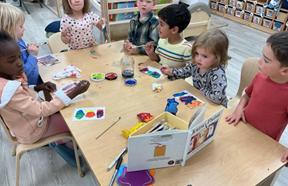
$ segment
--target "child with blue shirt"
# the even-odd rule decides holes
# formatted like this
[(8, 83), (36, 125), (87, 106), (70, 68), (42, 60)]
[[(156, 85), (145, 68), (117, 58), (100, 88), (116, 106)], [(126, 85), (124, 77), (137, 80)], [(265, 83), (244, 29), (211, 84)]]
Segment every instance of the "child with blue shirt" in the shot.
[(39, 46), (35, 44), (30, 44), (26, 45), (23, 39), (22, 39), (25, 29), (23, 25), (25, 21), (25, 17), (23, 13), (20, 9), (9, 4), (0, 3), (0, 18), (1, 16), (0, 24), (0, 28), (5, 30), (17, 41), (21, 51), (21, 57), (24, 64), (24, 71), (28, 79), (28, 84), (31, 85), (38, 85), (42, 83), (41, 77), (40, 79), (39, 76), (39, 71), (37, 63), (38, 63), (37, 54), (38, 56), (38, 48)]

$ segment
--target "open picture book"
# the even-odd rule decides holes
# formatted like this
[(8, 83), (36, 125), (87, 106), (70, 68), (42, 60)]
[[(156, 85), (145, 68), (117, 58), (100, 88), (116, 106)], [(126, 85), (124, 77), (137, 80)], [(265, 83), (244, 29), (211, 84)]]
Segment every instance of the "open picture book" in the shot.
[[(204, 116), (208, 105), (198, 107), (188, 123), (177, 117), (167, 112), (163, 113), (130, 135), (128, 139), (128, 164), (127, 168), (128, 172), (133, 171), (155, 168), (167, 167), (180, 165), (184, 166), (187, 160), (214, 140), (219, 123), (222, 115), (223, 109), (219, 110), (211, 116), (204, 120)], [(153, 127), (160, 122), (165, 120), (170, 126), (171, 130), (165, 130), (150, 132)]]

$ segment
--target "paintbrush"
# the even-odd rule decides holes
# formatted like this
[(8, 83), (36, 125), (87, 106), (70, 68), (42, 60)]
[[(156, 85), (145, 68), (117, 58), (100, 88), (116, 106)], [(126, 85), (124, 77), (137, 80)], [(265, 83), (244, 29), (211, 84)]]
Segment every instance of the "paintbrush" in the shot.
[[(148, 43), (144, 45), (134, 46), (130, 47), (131, 50), (133, 48), (146, 47), (147, 44), (150, 43), (149, 41)], [(158, 44), (157, 43), (156, 41), (152, 41), (150, 42), (154, 45), (154, 44)]]
[[(37, 45), (39, 46), (37, 47), (47, 44), (47, 42), (45, 42)], [(28, 49), (28, 46), (26, 49), (22, 49), (21, 52), (24, 51)]]

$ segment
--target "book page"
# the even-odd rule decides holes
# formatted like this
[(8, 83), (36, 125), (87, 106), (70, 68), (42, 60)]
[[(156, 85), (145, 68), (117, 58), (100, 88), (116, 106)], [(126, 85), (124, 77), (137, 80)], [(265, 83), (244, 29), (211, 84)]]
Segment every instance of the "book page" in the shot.
[(192, 128), (204, 120), (204, 116), (206, 112), (207, 108), (207, 103), (202, 110), (202, 106), (200, 106), (192, 116), (189, 122), (188, 129), (191, 129)]

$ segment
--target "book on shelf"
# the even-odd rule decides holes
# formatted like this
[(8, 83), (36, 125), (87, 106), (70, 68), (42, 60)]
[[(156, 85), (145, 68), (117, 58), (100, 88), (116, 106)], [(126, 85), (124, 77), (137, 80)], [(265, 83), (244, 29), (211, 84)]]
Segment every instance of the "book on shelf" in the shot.
[[(137, 14), (137, 10), (136, 12), (129, 12), (125, 13), (111, 14), (109, 16), (109, 21), (115, 21), (126, 20), (130, 20), (133, 16)], [(136, 1), (131, 1), (133, 2), (125, 2), (113, 3), (109, 3), (108, 6), (109, 9), (117, 9), (130, 8), (135, 7), (137, 6)]]

